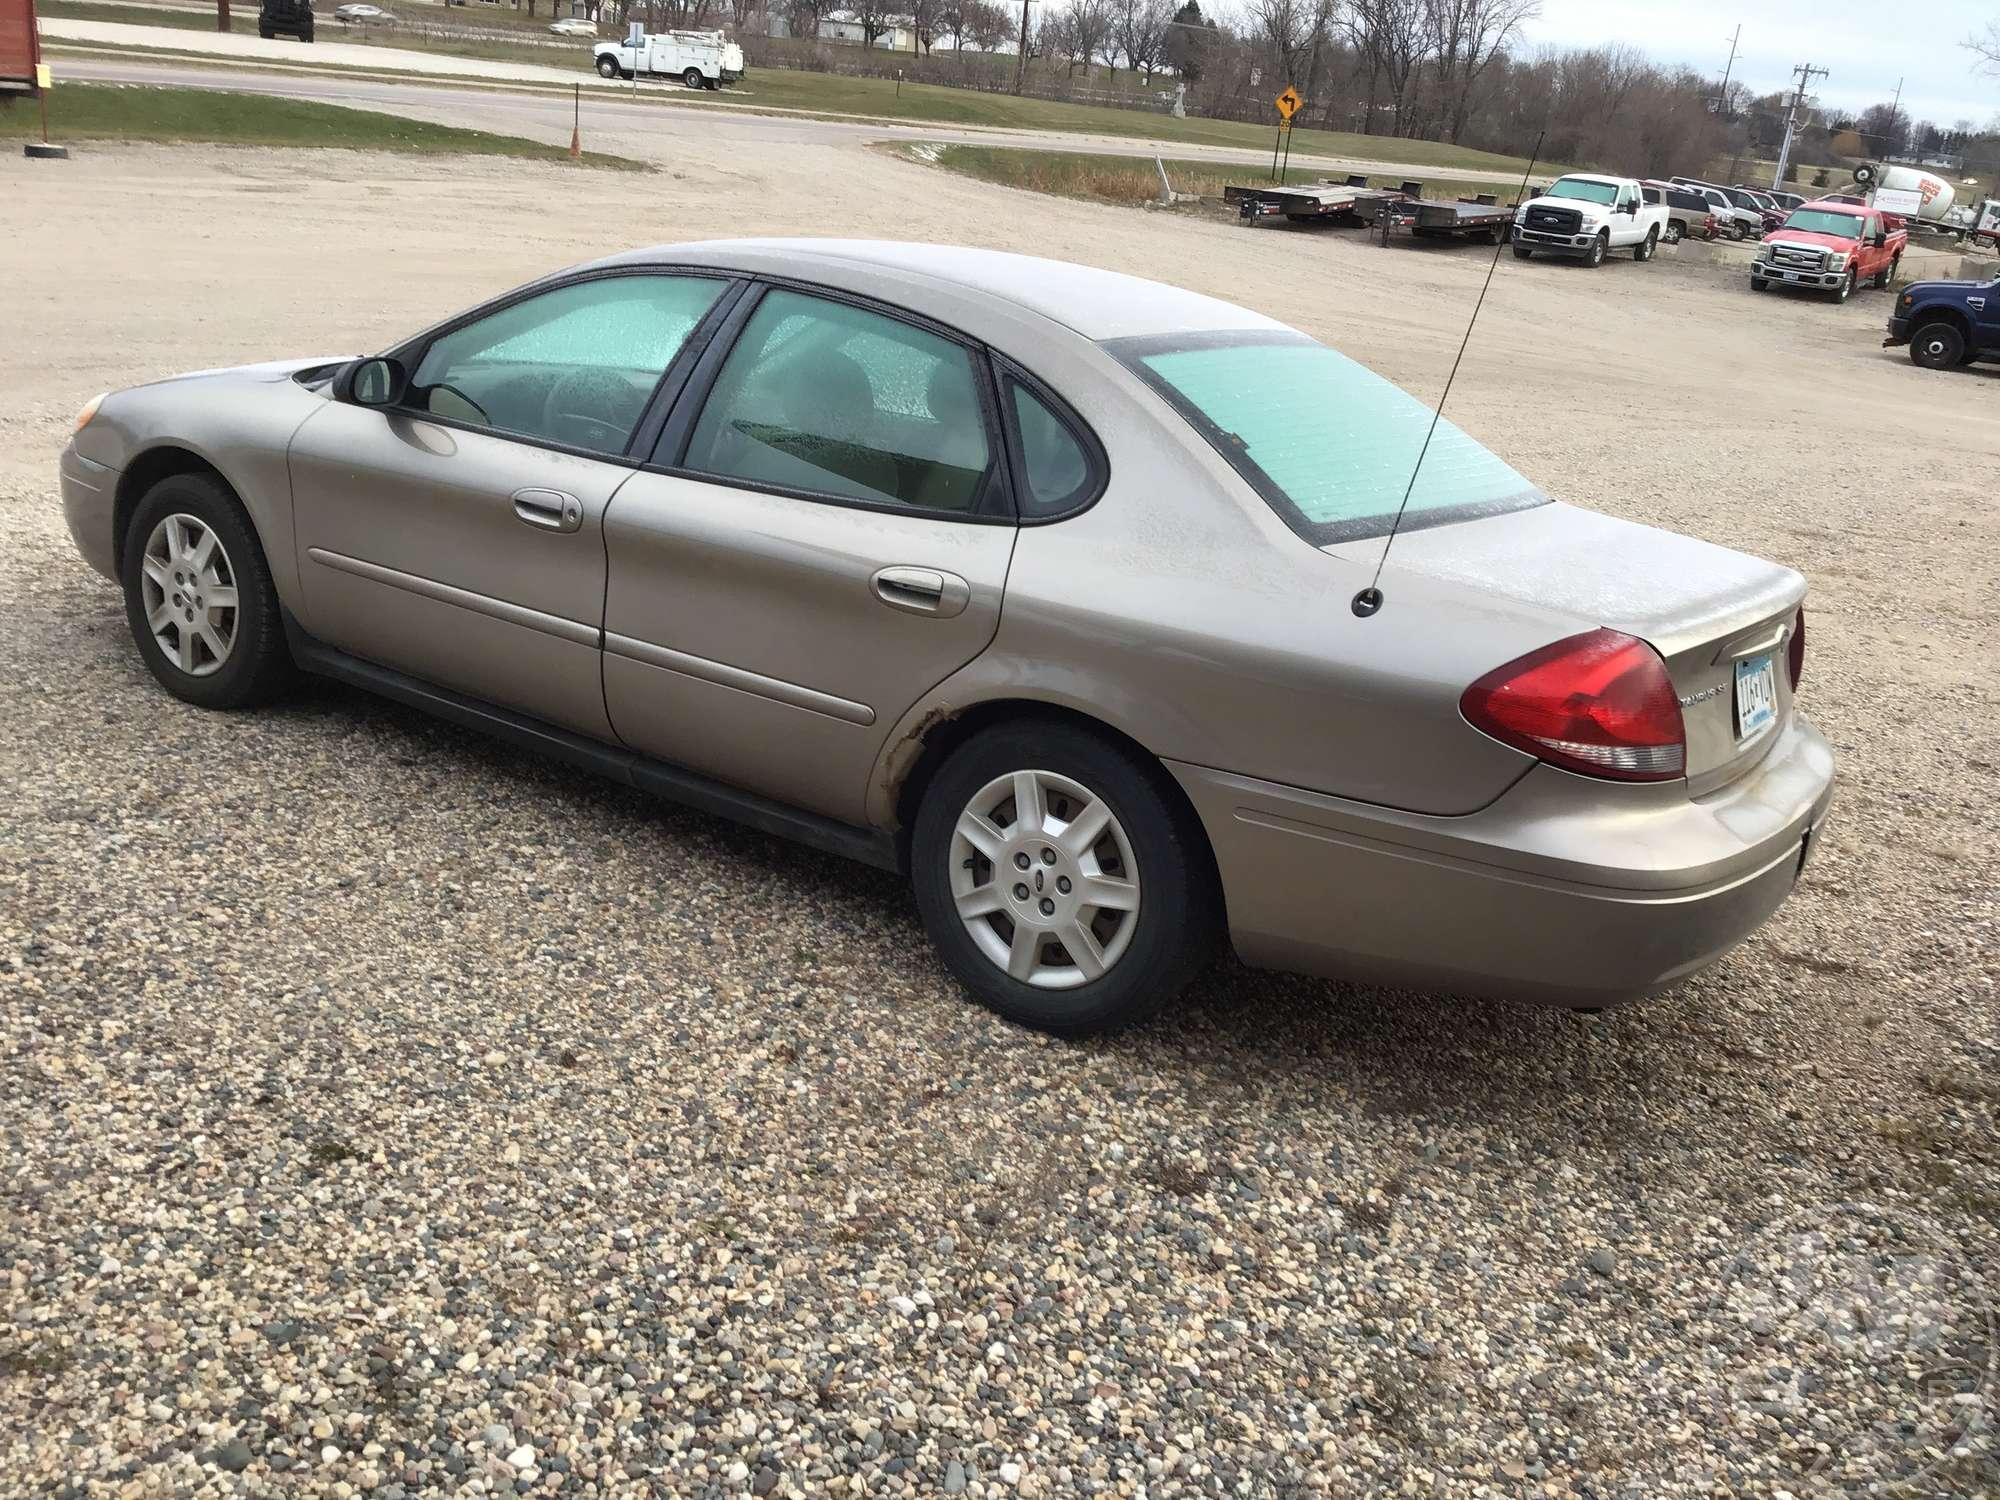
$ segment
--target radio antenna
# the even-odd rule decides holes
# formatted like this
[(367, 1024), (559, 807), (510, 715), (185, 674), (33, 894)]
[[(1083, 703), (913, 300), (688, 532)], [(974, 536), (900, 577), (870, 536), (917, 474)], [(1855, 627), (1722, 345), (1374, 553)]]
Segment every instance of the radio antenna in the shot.
[[(1370, 584), (1352, 597), (1351, 608), (1356, 616), (1366, 618), (1378, 613), (1383, 601), (1379, 580), (1404, 515), (1447, 398), (1480, 313), (1506, 241), (1506, 236), (1496, 236), (1494, 252), (1458, 351), (1438, 401), (1403, 496), (1376, 564)], [(1546, 130), (1539, 134), (1517, 193), (1517, 205), (1521, 201), (1538, 161)]]

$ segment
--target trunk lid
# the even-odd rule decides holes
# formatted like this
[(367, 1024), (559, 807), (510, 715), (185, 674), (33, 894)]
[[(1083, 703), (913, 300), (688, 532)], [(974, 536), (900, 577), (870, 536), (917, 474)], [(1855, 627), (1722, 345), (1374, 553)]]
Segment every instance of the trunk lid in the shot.
[[(1806, 590), (1805, 579), (1794, 570), (1711, 543), (1555, 502), (1512, 513), (1399, 533), (1389, 556), (1384, 580), (1404, 571), (1557, 612), (1573, 620), (1577, 633), (1603, 625), (1647, 641), (1663, 657), (1681, 704), (1687, 737), (1687, 772), (1691, 793), (1699, 795), (1727, 783), (1757, 763), (1791, 713), (1791, 691), (1786, 655), (1794, 620)], [(1741, 662), (1749, 674), (1766, 655), (1770, 658), (1773, 715), (1764, 727), (1738, 734), (1737, 673)], [(1329, 544), (1328, 553), (1372, 566), (1383, 544), (1379, 539)]]

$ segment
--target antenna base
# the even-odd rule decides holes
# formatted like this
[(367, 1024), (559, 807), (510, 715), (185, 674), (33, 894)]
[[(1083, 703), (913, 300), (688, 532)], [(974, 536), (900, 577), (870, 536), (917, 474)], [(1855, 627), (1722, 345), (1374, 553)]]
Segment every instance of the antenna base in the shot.
[(1379, 588), (1371, 586), (1358, 592), (1351, 601), (1352, 612), (1358, 617), (1363, 618), (1371, 617), (1379, 611), (1383, 602), (1383, 596)]

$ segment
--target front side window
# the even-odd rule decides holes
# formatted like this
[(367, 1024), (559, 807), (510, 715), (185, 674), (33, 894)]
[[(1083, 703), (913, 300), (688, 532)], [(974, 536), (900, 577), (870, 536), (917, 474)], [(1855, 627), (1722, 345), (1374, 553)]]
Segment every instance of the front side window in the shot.
[(1548, 500), (1534, 485), (1447, 420), (1439, 419), (1425, 449), (1433, 411), (1398, 387), (1335, 351), (1296, 333), (1177, 335), (1112, 341), (1105, 346), (1173, 405), (1295, 530), (1317, 544), (1386, 534), (1407, 492), (1404, 528), (1429, 526), (1532, 507)]
[(572, 283), (518, 302), (433, 340), (413, 374), (408, 402), (430, 414), (604, 454), (622, 454), (662, 374), (728, 283), (713, 277), (635, 274)]
[(721, 369), (690, 438), (684, 468), (722, 478), (864, 501), (964, 513), (976, 512), (988, 494), (992, 457), (980, 389), (968, 350), (941, 335), (862, 308), (778, 288), (764, 295)]

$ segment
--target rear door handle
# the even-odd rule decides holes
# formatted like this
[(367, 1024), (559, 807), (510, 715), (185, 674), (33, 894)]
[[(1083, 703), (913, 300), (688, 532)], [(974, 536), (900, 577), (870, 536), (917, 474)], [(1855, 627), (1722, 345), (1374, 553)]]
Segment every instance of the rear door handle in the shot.
[(931, 568), (899, 565), (881, 568), (871, 579), (875, 595), (886, 605), (906, 612), (942, 617), (961, 615), (969, 603), (970, 589), (966, 580), (954, 574)]
[(539, 529), (565, 533), (575, 532), (580, 528), (582, 517), (581, 502), (573, 495), (547, 488), (529, 487), (514, 492), (512, 499), (515, 513), (520, 520)]

